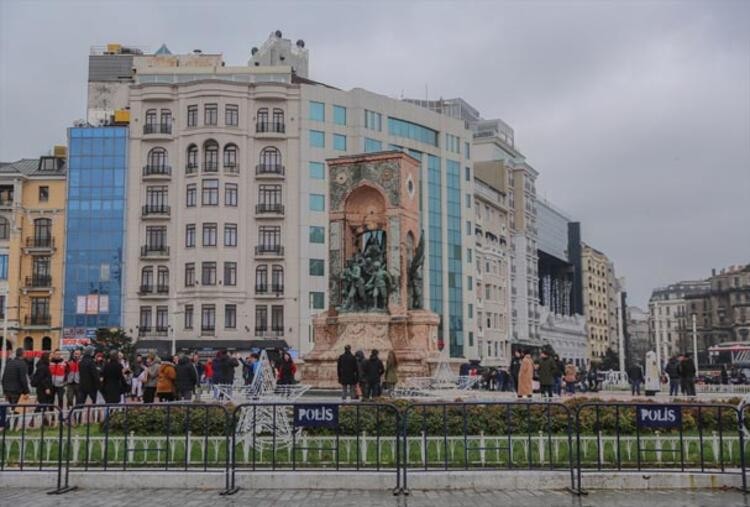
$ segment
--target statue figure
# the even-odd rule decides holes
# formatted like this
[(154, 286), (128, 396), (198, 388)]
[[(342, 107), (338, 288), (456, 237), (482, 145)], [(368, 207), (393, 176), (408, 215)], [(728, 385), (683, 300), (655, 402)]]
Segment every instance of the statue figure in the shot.
[(380, 261), (375, 261), (371, 278), (366, 284), (366, 288), (370, 291), (372, 306), (377, 309), (386, 308), (388, 300), (388, 295), (393, 285), (393, 281), (391, 276), (383, 266)]
[(423, 309), (423, 272), (422, 272), (424, 257), (424, 234), (422, 230), (419, 242), (408, 269), (408, 277), (409, 309)]
[(344, 279), (345, 295), (342, 307), (346, 310), (350, 310), (365, 306), (365, 285), (362, 270), (362, 260), (360, 254), (355, 254), (355, 256), (347, 262), (348, 266), (344, 273)]

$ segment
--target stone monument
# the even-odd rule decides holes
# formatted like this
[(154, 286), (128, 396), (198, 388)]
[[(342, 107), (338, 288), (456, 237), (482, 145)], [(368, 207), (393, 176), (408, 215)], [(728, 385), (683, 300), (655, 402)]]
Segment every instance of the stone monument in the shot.
[(314, 348), (304, 359), (301, 382), (318, 387), (337, 387), (337, 360), (346, 345), (351, 345), (353, 351), (362, 350), (368, 358), (372, 349), (377, 349), (384, 363), (390, 350), (394, 351), (399, 363), (399, 378), (429, 375), (428, 360), (435, 361), (439, 354), (437, 343), (438, 315), (423, 308), (423, 268), (425, 247), (419, 219), (419, 190), (420, 162), (399, 150), (339, 157), (328, 160), (329, 182), (329, 309), (313, 317), (314, 333)]

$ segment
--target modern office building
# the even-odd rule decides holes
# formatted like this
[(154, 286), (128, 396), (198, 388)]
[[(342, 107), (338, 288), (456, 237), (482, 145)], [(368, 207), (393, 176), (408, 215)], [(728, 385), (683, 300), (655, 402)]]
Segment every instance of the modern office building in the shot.
[(128, 163), (128, 125), (105, 125), (97, 127), (85, 126), (73, 127), (68, 130), (68, 179), (65, 234), (66, 242), (62, 348), (72, 348), (86, 344), (95, 334), (97, 328), (122, 327), (122, 291), (125, 268), (123, 254), (125, 236), (126, 186)]
[(56, 146), (52, 155), (0, 164), (0, 290), (3, 312), (2, 328), (8, 348), (21, 347), (27, 350), (52, 350), (59, 347), (64, 243), (66, 158), (65, 146)]
[(90, 57), (89, 118), (104, 121), (126, 107), (130, 112), (125, 257), (129, 275), (125, 283), (122, 325), (143, 340), (176, 341), (185, 346), (219, 343), (240, 349), (251, 338), (280, 338), (303, 354), (313, 347), (311, 316), (326, 308), (328, 198), (326, 160), (339, 155), (395, 149), (404, 150), (422, 162), (420, 198), (426, 240), (425, 304), (442, 317), (440, 333), (452, 357), (478, 357), (469, 308), (473, 303), (473, 263), (469, 259), (472, 243), (473, 187), (470, 153), (471, 134), (462, 121), (361, 89), (345, 91), (307, 79), (307, 51), (302, 40), (293, 45), (277, 31), (251, 56), (247, 66), (227, 66), (219, 54), (172, 55), (165, 46), (152, 55), (114, 45)]

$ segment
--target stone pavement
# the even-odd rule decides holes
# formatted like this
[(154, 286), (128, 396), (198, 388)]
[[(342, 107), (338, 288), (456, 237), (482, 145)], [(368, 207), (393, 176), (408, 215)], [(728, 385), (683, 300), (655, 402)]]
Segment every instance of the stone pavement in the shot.
[(46, 494), (44, 490), (8, 488), (0, 491), (0, 507), (38, 507), (49, 506), (104, 507), (156, 505), (160, 506), (199, 507), (211, 506), (294, 507), (481, 507), (508, 505), (519, 507), (606, 507), (673, 507), (677, 506), (694, 507), (719, 507), (750, 506), (750, 501), (740, 492), (715, 490), (711, 491), (640, 491), (634, 492), (592, 491), (588, 496), (578, 497), (562, 491), (531, 492), (527, 491), (415, 491), (408, 497), (396, 497), (389, 493), (376, 491), (260, 490), (256, 491), (242, 490), (230, 497), (220, 497), (216, 491), (152, 489), (111, 491), (107, 490), (80, 490), (58, 496)]

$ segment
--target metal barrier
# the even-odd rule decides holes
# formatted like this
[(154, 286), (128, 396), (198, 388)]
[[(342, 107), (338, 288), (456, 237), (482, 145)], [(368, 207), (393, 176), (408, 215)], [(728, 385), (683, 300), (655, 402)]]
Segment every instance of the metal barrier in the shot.
[(404, 412), (402, 434), (403, 441), (402, 448), (403, 492), (408, 494), (408, 473), (410, 469), (426, 471), (469, 470), (556, 470), (570, 473), (571, 490), (575, 489), (572, 429), (572, 413), (566, 405), (557, 402), (516, 400), (503, 402), (450, 402), (420, 403), (409, 405)]
[(67, 419), (66, 454), (63, 489), (74, 489), (69, 483), (70, 468), (86, 471), (123, 471), (131, 469), (182, 472), (199, 470), (205, 472), (214, 471), (224, 474), (225, 488), (228, 488), (230, 455), (229, 414), (226, 408), (219, 404), (189, 403), (156, 403), (152, 404), (124, 404), (78, 405), (70, 409)]
[[(394, 494), (401, 490), (400, 473), (401, 456), (399, 432), (401, 421), (399, 409), (392, 404), (360, 402), (350, 403), (259, 402), (237, 405), (233, 411), (231, 426), (234, 430), (231, 447), (230, 486), (222, 493), (229, 496), (237, 491), (236, 471), (277, 471), (281, 470), (298, 471), (309, 469), (317, 471), (361, 471), (391, 473), (395, 474), (396, 484)], [(328, 426), (325, 422), (335, 420), (337, 424)], [(304, 434), (301, 428), (313, 426)], [(318, 412), (306, 415), (305, 410)]]
[[(576, 411), (576, 445), (577, 493), (586, 494), (582, 482), (584, 471), (605, 472), (609, 471), (674, 472), (739, 474), (742, 481), (742, 490), (746, 491), (746, 472), (743, 415), (737, 407), (731, 405), (706, 403), (667, 403), (591, 402), (580, 405)], [(596, 444), (592, 459), (590, 451), (591, 443)]]
[(0, 473), (8, 470), (56, 472), (56, 489), (50, 493), (63, 492), (62, 483), (63, 437), (63, 415), (60, 408), (52, 404), (20, 404), (14, 405), (0, 404)]

